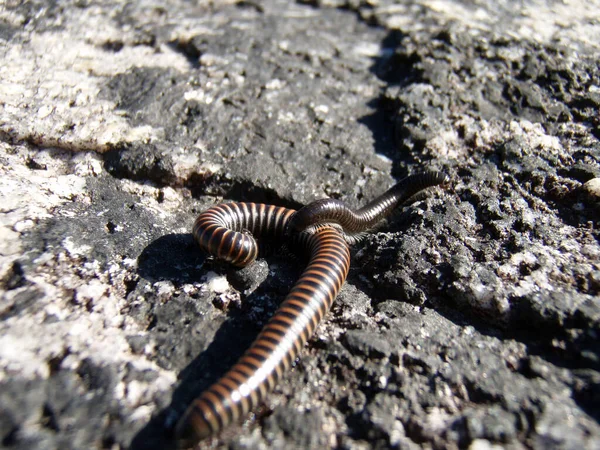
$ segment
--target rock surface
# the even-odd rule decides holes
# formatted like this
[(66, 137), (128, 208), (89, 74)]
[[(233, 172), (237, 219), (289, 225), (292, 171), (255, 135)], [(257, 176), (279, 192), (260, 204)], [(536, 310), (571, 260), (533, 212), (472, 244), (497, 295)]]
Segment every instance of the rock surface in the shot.
[(223, 199), (256, 201), (296, 207), (318, 198), (335, 196), (357, 207), (382, 192), (398, 178), (426, 168), (448, 172), (453, 186), (405, 209), (355, 247), (350, 275), (332, 310), (293, 369), (266, 402), (245, 421), (202, 443), (201, 448), (471, 448), (600, 448), (600, 68), (600, 2), (421, 0), (407, 2), (327, 0), (290, 3), (282, 1), (156, 2), (10, 0), (0, 5), (0, 441), (8, 449), (174, 448), (169, 429), (190, 400), (234, 363), (271, 315), (300, 272), (297, 262), (275, 254), (240, 273), (198, 252), (189, 233), (197, 212)]

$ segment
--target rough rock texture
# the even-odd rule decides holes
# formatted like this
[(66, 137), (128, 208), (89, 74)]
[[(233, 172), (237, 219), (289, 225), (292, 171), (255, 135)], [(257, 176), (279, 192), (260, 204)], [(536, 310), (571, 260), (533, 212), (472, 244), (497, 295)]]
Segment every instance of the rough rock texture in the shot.
[(297, 365), (262, 406), (243, 422), (202, 443), (202, 448), (471, 448), (600, 448), (600, 37), (600, 1), (335, 1), (169, 1), (9, 0), (0, 4), (0, 444), (10, 449), (173, 448), (170, 429), (191, 399), (233, 364), (267, 320), (299, 274), (299, 262), (278, 253), (240, 272), (198, 253), (188, 232), (198, 212), (223, 199), (260, 201), (294, 207), (328, 195), (359, 206), (405, 175), (426, 168), (448, 172), (453, 186), (405, 209), (355, 247), (350, 278)]

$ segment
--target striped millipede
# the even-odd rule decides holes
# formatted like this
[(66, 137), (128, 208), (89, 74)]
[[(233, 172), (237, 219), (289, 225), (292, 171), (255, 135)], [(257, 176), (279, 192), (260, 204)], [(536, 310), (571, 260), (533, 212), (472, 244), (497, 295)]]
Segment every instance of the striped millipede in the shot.
[(296, 232), (303, 231), (313, 231), (320, 227), (327, 225), (340, 228), (349, 243), (353, 244), (361, 237), (364, 232), (372, 228), (399, 206), (420, 199), (428, 188), (449, 183), (448, 175), (431, 171), (410, 176), (402, 180), (383, 194), (360, 209), (353, 211), (342, 202), (336, 199), (329, 198), (315, 201), (300, 209), (292, 218), (290, 224), (290, 229)]
[(251, 203), (224, 203), (211, 207), (197, 218), (193, 227), (193, 237), (203, 251), (240, 267), (248, 265), (258, 256), (258, 246), (253, 236), (279, 239), (286, 238), (308, 250), (310, 262), (281, 305), (246, 352), (230, 370), (192, 402), (177, 424), (175, 432), (180, 445), (187, 446), (216, 433), (247, 414), (263, 400), (294, 362), (322, 319), (326, 315), (346, 278), (350, 263), (349, 241), (354, 241), (357, 234), (367, 230), (390, 213), (395, 208), (412, 200), (427, 188), (449, 182), (446, 176), (436, 172), (428, 172), (407, 177), (356, 213), (337, 200), (322, 200), (312, 203), (297, 211), (277, 206)]

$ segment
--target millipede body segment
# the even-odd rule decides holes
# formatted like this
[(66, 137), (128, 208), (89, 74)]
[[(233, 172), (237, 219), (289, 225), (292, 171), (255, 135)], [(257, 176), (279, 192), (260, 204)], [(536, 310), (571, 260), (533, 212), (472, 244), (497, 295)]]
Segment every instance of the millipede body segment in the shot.
[(401, 204), (406, 203), (425, 188), (448, 182), (447, 178), (434, 171), (406, 178), (356, 213), (335, 200), (334, 206), (322, 207), (324, 200), (312, 203), (298, 211), (277, 206), (251, 203), (223, 203), (210, 208), (198, 217), (193, 228), (193, 236), (200, 247), (208, 253), (240, 267), (248, 265), (257, 257), (258, 249), (254, 236), (290, 240), (308, 250), (309, 260), (308, 265), (281, 305), (246, 352), (228, 372), (193, 401), (179, 421), (175, 431), (180, 444), (187, 446), (216, 433), (247, 414), (261, 402), (290, 367), (331, 306), (346, 278), (350, 263), (349, 236), (367, 230)]
[(201, 214), (194, 223), (192, 233), (196, 241), (202, 250), (234, 265), (240, 267), (246, 266), (256, 259), (258, 252), (258, 246), (253, 236), (264, 237), (269, 236), (276, 239), (281, 239), (285, 234), (289, 221), (295, 210), (270, 205), (251, 203), (223, 203), (210, 208)]

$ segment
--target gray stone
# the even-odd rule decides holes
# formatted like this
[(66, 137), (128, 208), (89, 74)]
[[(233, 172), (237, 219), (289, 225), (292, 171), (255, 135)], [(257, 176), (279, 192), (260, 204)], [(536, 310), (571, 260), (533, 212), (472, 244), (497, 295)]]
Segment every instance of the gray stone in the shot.
[(353, 354), (357, 354), (375, 359), (387, 356), (389, 357), (391, 353), (391, 349), (387, 340), (379, 338), (376, 333), (371, 333), (358, 330), (349, 330), (344, 336), (344, 342), (346, 346)]
[(264, 202), (295, 208), (319, 198), (337, 197), (355, 208), (380, 194), (397, 179), (427, 168), (451, 174), (452, 184), (403, 209), (354, 247), (349, 277), (330, 312), (295, 365), (257, 410), (203, 445), (242, 449), (291, 448), (597, 448), (600, 444), (600, 247), (597, 181), (600, 176), (600, 28), (597, 2), (445, 2), (345, 1), (184, 2), (32, 1), (0, 5), (0, 446), (13, 449), (173, 448), (172, 427), (191, 400), (224, 373), (250, 344), (297, 279), (303, 263), (273, 242), (262, 242), (273, 252), (241, 272), (198, 252), (189, 231), (198, 213), (223, 200)]

